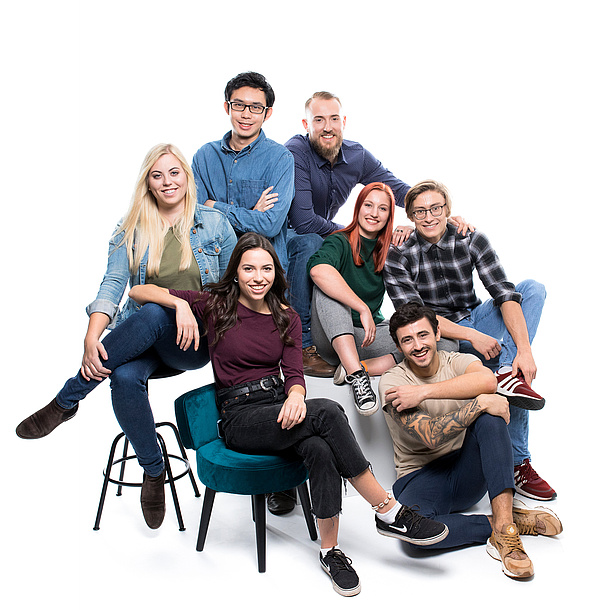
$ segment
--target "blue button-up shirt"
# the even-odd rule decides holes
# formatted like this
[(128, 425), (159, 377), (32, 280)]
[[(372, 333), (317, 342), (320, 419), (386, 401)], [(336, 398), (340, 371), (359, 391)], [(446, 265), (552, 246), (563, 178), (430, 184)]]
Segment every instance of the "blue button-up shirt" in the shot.
[[(197, 186), (198, 203), (203, 204), (208, 198), (215, 201), (214, 208), (224, 213), (238, 235), (248, 232), (255, 232), (268, 238), (272, 243), (283, 266), (287, 269), (286, 235), (288, 210), (294, 194), (294, 163), (292, 155), (285, 147), (267, 138), (262, 130), (256, 141), (237, 152), (229, 147), (231, 132), (227, 133), (222, 140), (208, 143), (199, 149), (194, 156), (192, 166)], [(273, 207), (263, 213), (253, 209), (264, 190), (271, 186), (278, 195), (278, 200)]]
[(397, 205), (404, 206), (404, 198), (410, 187), (382, 165), (373, 155), (357, 142), (344, 140), (337, 159), (333, 165), (326, 159), (317, 154), (310, 144), (309, 136), (296, 135), (285, 144), (295, 158), (295, 196), (289, 214), (289, 224), (298, 234), (313, 233), (325, 236), (343, 227), (332, 221), (339, 209), (347, 200), (354, 187), (358, 184), (366, 185), (375, 182), (382, 182), (390, 186), (395, 196)]

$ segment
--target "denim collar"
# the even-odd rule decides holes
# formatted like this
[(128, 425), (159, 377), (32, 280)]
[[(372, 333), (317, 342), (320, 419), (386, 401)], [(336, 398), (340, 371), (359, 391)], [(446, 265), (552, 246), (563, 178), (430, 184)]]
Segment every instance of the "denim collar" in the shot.
[(223, 137), (221, 141), (221, 149), (226, 153), (238, 154), (250, 152), (252, 150), (265, 140), (267, 140), (263, 130), (261, 129), (260, 133), (256, 140), (242, 149), (241, 151), (237, 151), (233, 150), (230, 146), (230, 140), (232, 135), (232, 131), (227, 132)]

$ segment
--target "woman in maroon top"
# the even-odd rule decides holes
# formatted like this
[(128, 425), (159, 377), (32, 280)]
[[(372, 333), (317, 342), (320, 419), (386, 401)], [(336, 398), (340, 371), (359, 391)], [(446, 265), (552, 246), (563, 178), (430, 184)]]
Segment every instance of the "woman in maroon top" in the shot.
[(379, 485), (358, 445), (342, 407), (336, 402), (322, 398), (305, 400), (305, 384), (302, 365), (301, 326), (298, 315), (288, 305), (285, 297), (287, 286), (283, 270), (269, 241), (258, 234), (247, 233), (238, 240), (225, 273), (220, 282), (206, 286), (205, 292), (175, 291), (151, 285), (135, 286), (129, 296), (141, 304), (152, 302), (175, 310), (178, 329), (177, 343), (184, 349), (199, 342), (198, 317), (207, 331), (208, 345), (216, 379), (217, 396), (226, 443), (230, 449), (247, 453), (297, 452), (309, 470), (313, 509), (318, 520), (322, 549), (320, 556), (321, 565), (333, 581), (334, 589), (342, 595), (356, 595), (360, 590), (359, 579), (348, 558), (337, 548), (342, 478), (349, 479), (355, 488), (376, 510), (376, 523), (379, 533), (421, 545), (433, 544), (443, 539), (448, 531), (445, 525), (423, 518), (407, 507), (402, 507)]

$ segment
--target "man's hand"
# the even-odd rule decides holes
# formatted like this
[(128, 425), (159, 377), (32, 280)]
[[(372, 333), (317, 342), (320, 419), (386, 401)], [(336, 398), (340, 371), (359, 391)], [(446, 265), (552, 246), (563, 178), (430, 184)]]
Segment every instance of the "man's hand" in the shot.
[(395, 386), (386, 390), (384, 404), (390, 403), (395, 407), (398, 412), (418, 407), (425, 398), (424, 394), (425, 390), (425, 386), (407, 385)]
[(506, 398), (498, 394), (482, 394), (477, 397), (477, 400), (483, 411), (489, 414), (503, 418), (507, 425), (510, 421), (510, 417), (509, 404)]
[(476, 230), (475, 226), (469, 223), (464, 219), (460, 216), (448, 217), (448, 222), (454, 226), (455, 226), (458, 232), (463, 235), (466, 235), (468, 231), (474, 232)]
[(536, 378), (537, 368), (531, 351), (522, 353), (518, 352), (512, 364), (512, 375), (513, 377), (517, 375), (520, 370), (527, 384), (531, 386), (533, 381)]
[(253, 210), (264, 212), (272, 208), (279, 198), (278, 193), (271, 193), (271, 190), (275, 187), (271, 186), (264, 190), (259, 199), (253, 208)]
[(474, 349), (482, 355), (488, 360), (494, 358), (500, 354), (501, 347), (496, 339), (479, 331), (474, 330), (471, 337), (468, 338)]

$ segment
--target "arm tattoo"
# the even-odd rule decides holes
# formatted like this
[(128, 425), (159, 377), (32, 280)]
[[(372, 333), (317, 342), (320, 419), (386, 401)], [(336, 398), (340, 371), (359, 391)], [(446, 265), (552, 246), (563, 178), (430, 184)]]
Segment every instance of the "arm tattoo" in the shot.
[(456, 437), (472, 423), (483, 412), (477, 397), (464, 406), (456, 410), (441, 416), (433, 418), (417, 409), (399, 412), (393, 407), (389, 406), (388, 411), (392, 417), (408, 435), (422, 442), (431, 449), (435, 449)]

